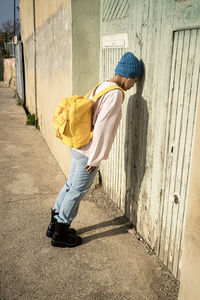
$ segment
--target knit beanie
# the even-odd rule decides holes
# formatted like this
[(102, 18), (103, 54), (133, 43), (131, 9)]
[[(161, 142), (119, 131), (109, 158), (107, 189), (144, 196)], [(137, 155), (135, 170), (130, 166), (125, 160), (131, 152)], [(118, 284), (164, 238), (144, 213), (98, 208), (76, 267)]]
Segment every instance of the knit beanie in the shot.
[(141, 77), (143, 72), (142, 69), (142, 65), (140, 61), (130, 52), (126, 52), (121, 58), (121, 60), (119, 61), (117, 66), (115, 70), (115, 75), (121, 75), (119, 76), (130, 78)]

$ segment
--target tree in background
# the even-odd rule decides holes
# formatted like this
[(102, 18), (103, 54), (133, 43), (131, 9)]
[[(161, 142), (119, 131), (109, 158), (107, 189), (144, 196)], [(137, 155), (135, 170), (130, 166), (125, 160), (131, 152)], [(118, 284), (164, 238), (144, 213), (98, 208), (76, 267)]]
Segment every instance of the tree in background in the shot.
[[(7, 21), (3, 23), (0, 29), (0, 32), (6, 33), (10, 36), (13, 36), (14, 34), (14, 21), (10, 20), (7, 20)], [(17, 21), (15, 23), (15, 35), (18, 35), (19, 37), (20, 33), (20, 24), (18, 18)]]
[[(14, 21), (10, 20), (8, 20), (2, 24), (0, 28), (0, 55), (3, 57), (10, 57), (10, 52), (8, 46), (8, 42), (9, 44), (12, 40), (14, 35)], [(15, 35), (20, 36), (20, 24), (18, 18), (17, 21), (15, 23)]]

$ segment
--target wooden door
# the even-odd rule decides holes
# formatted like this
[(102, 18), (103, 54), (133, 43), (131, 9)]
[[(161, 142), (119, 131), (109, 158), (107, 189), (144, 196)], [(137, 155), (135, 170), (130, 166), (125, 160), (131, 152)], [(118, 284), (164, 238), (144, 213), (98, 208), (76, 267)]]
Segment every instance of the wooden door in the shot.
[(172, 60), (170, 86), (169, 95), (168, 118), (168, 125), (166, 131), (166, 141), (165, 160), (164, 177), (162, 191), (162, 212), (161, 217), (160, 232), (159, 255), (161, 259), (168, 268), (172, 270), (175, 275), (179, 277), (179, 270), (178, 266), (180, 260), (184, 229), (185, 214), (187, 203), (188, 185), (189, 181), (192, 149), (198, 99), (200, 95), (199, 77), (200, 67), (200, 29), (178, 31), (174, 32), (174, 38)]

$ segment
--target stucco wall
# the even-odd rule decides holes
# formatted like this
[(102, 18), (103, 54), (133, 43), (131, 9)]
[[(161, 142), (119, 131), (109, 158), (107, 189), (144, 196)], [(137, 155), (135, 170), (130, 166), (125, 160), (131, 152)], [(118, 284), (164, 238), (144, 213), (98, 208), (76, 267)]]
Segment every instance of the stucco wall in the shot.
[(67, 147), (54, 137), (52, 120), (55, 109), (61, 98), (72, 95), (72, 70), (71, 66), (72, 62), (71, 39), (71, 0), (59, 0), (55, 1), (51, 0), (43, 1), (35, 0), (36, 44), (36, 83), (35, 80), (35, 64), (34, 53), (35, 55), (34, 37), (33, 4), (33, 0), (20, 0), (20, 14), (22, 37), (24, 46), (25, 62), (26, 96), (26, 105), (31, 113), (35, 113), (35, 83), (36, 85), (38, 119), (41, 132), (66, 176), (68, 173), (71, 159)]
[(5, 82), (6, 86), (10, 86), (14, 88), (16, 88), (16, 71), (15, 62), (15, 58), (7, 58), (5, 59), (4, 60), (4, 84)]
[(22, 40), (24, 47), (24, 54), (25, 70), (26, 92), (26, 98), (27, 106), (30, 112), (33, 113), (35, 112), (35, 101), (34, 82), (35, 84), (34, 77), (34, 51), (33, 30), (34, 32), (33, 25), (33, 1), (31, 0), (26, 1), (22, 0), (20, 0), (19, 5), (20, 3), (20, 18), (21, 30)]
[[(61, 98), (75, 94), (84, 94), (99, 82), (100, 17), (100, 0), (96, 1), (88, 0), (90, 1), (73, 0), (71, 5), (71, 0), (61, 0), (55, 1), (51, 0), (43, 1), (35, 0), (36, 41), (34, 42), (33, 0), (20, 0), (20, 14), (22, 29), (22, 36), (24, 47), (25, 70), (26, 86), (26, 105), (31, 113), (35, 113), (35, 83), (36, 85), (38, 118), (41, 131), (50, 148), (60, 165), (63, 171), (67, 174), (69, 169), (70, 161), (70, 156), (66, 146), (53, 136), (53, 132), (52, 119), (55, 109)], [(36, 84), (35, 81), (35, 60), (36, 62)], [(36, 46), (36, 59), (34, 55)], [(73, 28), (70, 24), (73, 23)]]
[(193, 154), (191, 173), (188, 201), (186, 219), (185, 232), (183, 248), (183, 255), (181, 261), (181, 284), (179, 300), (195, 300), (200, 299), (199, 278), (200, 280), (200, 183), (200, 142), (200, 106), (199, 106), (197, 123), (196, 126), (196, 133)]
[(99, 82), (100, 56), (100, 0), (89, 0), (85, 1), (81, 0), (73, 0), (72, 3), (72, 47), (72, 66), (73, 72), (72, 79), (72, 88), (73, 94), (83, 94), (83, 95)]

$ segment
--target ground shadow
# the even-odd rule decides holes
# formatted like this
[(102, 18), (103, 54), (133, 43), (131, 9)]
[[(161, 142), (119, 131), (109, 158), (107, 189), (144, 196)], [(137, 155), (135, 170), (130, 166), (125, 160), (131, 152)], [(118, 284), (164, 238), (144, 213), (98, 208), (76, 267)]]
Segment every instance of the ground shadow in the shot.
[(86, 232), (87, 232), (110, 226), (118, 226), (116, 227), (99, 233), (91, 234), (90, 236), (84, 237), (84, 244), (89, 242), (93, 240), (102, 238), (116, 235), (120, 234), (124, 234), (128, 232), (128, 228), (129, 230), (131, 228), (131, 224), (128, 218), (124, 215), (122, 215), (122, 216), (114, 218), (114, 219), (89, 226), (82, 228), (77, 230), (77, 234), (80, 235)]
[(143, 89), (145, 78), (145, 69), (143, 63), (144, 73), (143, 78), (137, 82), (136, 87), (136, 93), (129, 98), (127, 106), (126, 121), (126, 133), (125, 138), (124, 165), (126, 177), (126, 184), (125, 207), (125, 215), (128, 216), (136, 228), (137, 220), (138, 202), (140, 189), (143, 178), (145, 173), (146, 159), (147, 136), (149, 115), (148, 111), (147, 102), (142, 96)]

